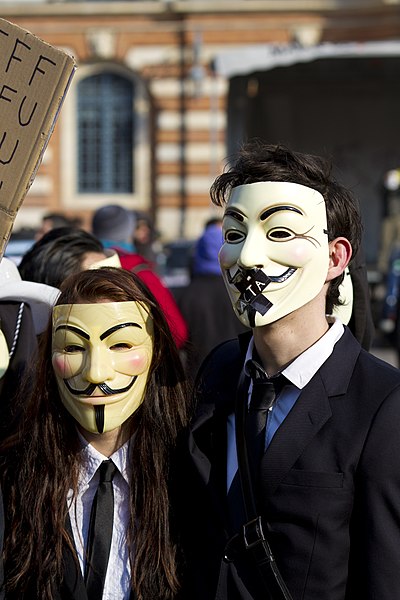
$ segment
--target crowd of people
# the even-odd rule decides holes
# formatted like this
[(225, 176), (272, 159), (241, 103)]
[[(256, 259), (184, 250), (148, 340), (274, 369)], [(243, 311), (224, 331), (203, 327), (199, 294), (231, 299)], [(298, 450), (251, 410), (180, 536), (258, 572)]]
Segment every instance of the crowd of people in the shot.
[[(94, 212), (90, 233), (75, 222), (48, 221), (18, 265), (3, 257), (0, 263), (0, 541), (0, 600), (25, 600), (392, 600), (400, 595), (400, 477), (398, 424), (400, 417), (400, 371), (368, 353), (374, 331), (362, 245), (362, 224), (357, 200), (332, 175), (331, 165), (321, 158), (258, 142), (245, 145), (227, 171), (215, 179), (210, 198), (222, 215), (207, 221), (193, 251), (190, 285), (176, 298), (155, 269), (149, 220), (118, 205), (107, 204)], [(140, 216), (140, 234), (133, 236)]]

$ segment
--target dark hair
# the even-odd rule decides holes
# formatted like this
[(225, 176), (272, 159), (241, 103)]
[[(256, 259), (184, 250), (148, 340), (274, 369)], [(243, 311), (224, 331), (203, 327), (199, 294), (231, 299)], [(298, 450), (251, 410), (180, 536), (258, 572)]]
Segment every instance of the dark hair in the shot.
[(100, 253), (104, 252), (104, 248), (100, 240), (84, 230), (73, 227), (61, 227), (53, 229), (48, 232), (34, 244), (22, 258), (18, 266), (19, 271), (22, 279), (50, 285), (54, 287), (59, 287), (65, 278), (82, 270), (82, 263), (87, 253), (92, 252)]
[(42, 218), (42, 222), (47, 221), (51, 221), (52, 225), (52, 228), (57, 228), (69, 226), (75, 226), (74, 220), (61, 213), (52, 212), (44, 214)]
[(211, 217), (206, 221), (204, 226), (204, 230), (211, 226), (218, 225), (218, 226), (222, 225), (223, 219), (222, 214), (221, 216)]
[[(63, 283), (57, 304), (106, 301), (139, 301), (147, 307), (154, 323), (153, 356), (143, 403), (124, 425), (125, 433), (136, 436), (130, 446), (129, 457), (132, 467), (132, 478), (130, 488), (130, 520), (128, 534), (133, 589), (138, 600), (154, 598), (173, 599), (179, 587), (177, 551), (172, 527), (168, 488), (171, 457), (179, 434), (188, 421), (189, 396), (179, 355), (162, 311), (153, 296), (135, 275), (123, 269), (103, 268), (80, 272)], [(42, 340), (34, 385), (25, 386), (18, 399), (23, 414), (16, 432), (0, 445), (0, 473), (3, 489), (7, 522), (5, 541), (5, 560), (6, 588), (18, 597), (52, 599), (52, 588), (60, 583), (62, 576), (62, 547), (65, 542), (72, 551), (73, 544), (65, 525), (68, 511), (66, 500), (69, 487), (76, 492), (80, 462), (80, 445), (74, 421), (61, 402), (51, 362), (51, 342), (52, 330), (50, 324)]]
[[(358, 250), (361, 242), (362, 228), (361, 218), (357, 202), (350, 191), (341, 185), (332, 175), (332, 164), (321, 157), (292, 151), (281, 145), (272, 145), (266, 144), (259, 140), (253, 140), (242, 147), (235, 160), (226, 172), (217, 177), (212, 186), (210, 192), (212, 202), (218, 206), (224, 206), (232, 189), (240, 185), (264, 181), (276, 181), (296, 183), (315, 189), (321, 193), (325, 200), (327, 214), (328, 236), (329, 241), (342, 236), (348, 239), (352, 247), (354, 257)], [(331, 313), (334, 305), (339, 304), (339, 286), (343, 279), (343, 274), (330, 283), (326, 301), (327, 314)]]

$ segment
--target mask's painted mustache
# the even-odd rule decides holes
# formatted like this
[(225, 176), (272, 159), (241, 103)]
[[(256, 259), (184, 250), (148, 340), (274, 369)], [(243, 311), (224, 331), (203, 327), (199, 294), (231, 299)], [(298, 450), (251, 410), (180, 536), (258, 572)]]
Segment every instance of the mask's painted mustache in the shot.
[(82, 390), (77, 390), (72, 388), (67, 380), (64, 379), (64, 382), (68, 390), (72, 395), (79, 396), (91, 396), (96, 388), (98, 388), (107, 396), (123, 393), (129, 390), (134, 384), (138, 376), (135, 376), (127, 386), (123, 388), (117, 389), (113, 389), (109, 387), (106, 383), (94, 384), (90, 384), (86, 389)]

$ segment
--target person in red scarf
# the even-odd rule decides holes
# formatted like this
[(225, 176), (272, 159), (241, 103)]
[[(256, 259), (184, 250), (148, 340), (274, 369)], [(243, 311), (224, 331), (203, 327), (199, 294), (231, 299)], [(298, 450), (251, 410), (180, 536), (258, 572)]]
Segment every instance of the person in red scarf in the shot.
[(188, 335), (186, 323), (171, 292), (157, 275), (151, 262), (136, 252), (133, 242), (133, 237), (135, 226), (135, 218), (134, 213), (119, 205), (106, 205), (95, 211), (92, 220), (92, 232), (102, 243), (105, 248), (112, 248), (116, 250), (119, 256), (122, 267), (137, 274), (156, 298), (163, 310), (178, 348), (181, 349), (187, 341)]

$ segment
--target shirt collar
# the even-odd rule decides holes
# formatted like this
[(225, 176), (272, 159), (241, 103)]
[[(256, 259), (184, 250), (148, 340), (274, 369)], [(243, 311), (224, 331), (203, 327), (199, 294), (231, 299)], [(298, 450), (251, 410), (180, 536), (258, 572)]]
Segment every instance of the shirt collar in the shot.
[(82, 444), (81, 457), (82, 458), (78, 484), (79, 488), (89, 484), (101, 463), (109, 458), (113, 461), (119, 472), (129, 485), (130, 478), (128, 464), (128, 453), (131, 440), (129, 440), (123, 444), (120, 448), (109, 457), (105, 456), (97, 450), (86, 440), (82, 434), (78, 431), (78, 435)]
[[(335, 345), (344, 333), (344, 327), (340, 320), (336, 317), (328, 317), (329, 329), (318, 341), (300, 355), (282, 371), (283, 375), (294, 385), (300, 389), (304, 388), (322, 365), (332, 353)], [(246, 365), (248, 361), (252, 359), (254, 348), (254, 338), (252, 337), (248, 347), (245, 359), (245, 368), (246, 374), (249, 374)]]

